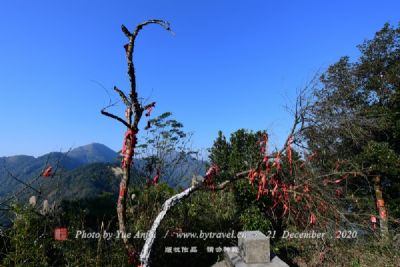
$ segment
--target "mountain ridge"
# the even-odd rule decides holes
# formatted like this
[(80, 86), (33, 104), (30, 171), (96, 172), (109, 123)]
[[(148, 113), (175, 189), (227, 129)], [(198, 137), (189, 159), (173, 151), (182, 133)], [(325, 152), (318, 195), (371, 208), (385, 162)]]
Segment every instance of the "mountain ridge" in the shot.
[(104, 148), (108, 150), (113, 153), (118, 157), (118, 153), (113, 150), (105, 145), (101, 143), (95, 142), (93, 142), (88, 144), (79, 146), (72, 149), (68, 152), (64, 152), (52, 151), (46, 153), (38, 156), (34, 156), (26, 154), (20, 154), (12, 155), (0, 156), (0, 159), (7, 158), (7, 159), (22, 158), (38, 159), (48, 155), (51, 154), (66, 154), (71, 155), (71, 153), (74, 155), (79, 153), (81, 151), (86, 149), (95, 147)]
[(89, 164), (98, 163), (116, 163), (119, 155), (114, 151), (103, 144), (95, 143), (90, 144), (77, 147), (68, 152), (50, 152), (37, 157), (26, 155), (20, 155), (0, 157), (0, 182), (2, 185), (0, 188), (0, 198), (11, 192), (12, 192), (21, 186), (21, 182), (18, 182), (13, 176), (25, 183), (30, 181), (34, 177), (39, 176), (46, 166), (53, 166), (54, 168), (59, 165), (63, 170), (70, 171)]
[[(72, 183), (72, 187), (84, 184), (78, 180), (94, 176), (90, 173), (97, 169), (91, 166), (95, 165), (101, 168), (94, 173), (103, 173), (99, 176), (116, 176), (113, 172), (101, 171), (101, 169), (115, 167), (119, 167), (119, 154), (106, 146), (106, 145), (98, 143), (91, 143), (73, 149), (68, 152), (51, 152), (37, 157), (26, 155), (21, 155), (0, 157), (0, 182), (2, 185), (0, 188), (0, 199), (24, 186), (10, 175), (10, 173), (24, 183), (28, 183), (41, 174), (46, 166), (51, 166), (54, 168), (59, 165), (60, 169), (68, 180)], [(205, 172), (205, 162), (197, 160), (187, 154), (186, 161), (181, 163), (178, 168), (174, 167), (168, 168), (163, 171), (164, 175), (160, 180), (167, 183), (172, 187), (187, 187), (190, 183), (190, 174), (200, 174)], [(134, 168), (140, 172), (145, 165), (145, 161), (141, 159), (135, 159), (134, 164)], [(99, 188), (106, 186), (96, 182), (94, 191), (98, 192)], [(108, 185), (111, 179), (98, 177), (101, 181), (105, 181)], [(179, 152), (173, 152), (171, 157), (176, 157)], [(113, 179), (112, 181), (112, 189), (115, 185)], [(69, 184), (65, 189), (70, 188)], [(186, 180), (181, 178), (186, 176)], [(87, 190), (87, 188), (82, 188), (82, 190)], [(167, 162), (172, 160), (168, 158)], [(70, 194), (66, 191), (65, 194)]]

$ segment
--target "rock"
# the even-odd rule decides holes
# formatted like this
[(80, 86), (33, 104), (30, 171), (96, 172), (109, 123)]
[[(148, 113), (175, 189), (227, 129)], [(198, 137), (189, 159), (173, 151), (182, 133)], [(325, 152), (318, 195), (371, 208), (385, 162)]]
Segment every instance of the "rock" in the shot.
[(269, 238), (259, 231), (247, 231), (243, 232), (238, 232), (238, 247), (233, 247), (224, 249), (224, 261), (218, 262), (211, 267), (290, 267), (286, 263), (281, 260), (278, 256), (274, 256), (270, 261), (270, 247)]
[(238, 245), (241, 256), (245, 263), (251, 264), (258, 263), (270, 263), (270, 243), (269, 238), (265, 236), (262, 232), (258, 231), (245, 231), (238, 233)]
[(204, 177), (199, 175), (195, 176), (195, 174), (192, 178), (192, 186), (197, 186), (199, 184), (204, 182)]

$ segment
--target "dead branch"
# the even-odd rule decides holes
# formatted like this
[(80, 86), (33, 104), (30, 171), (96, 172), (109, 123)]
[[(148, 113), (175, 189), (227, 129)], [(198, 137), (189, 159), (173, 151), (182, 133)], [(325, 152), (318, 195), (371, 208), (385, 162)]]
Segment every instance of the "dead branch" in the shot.
[(43, 193), (41, 192), (40, 191), (29, 184), (28, 184), (21, 180), (17, 177), (7, 168), (5, 167), (7, 166), (3, 166), (4, 169), (7, 173), (9, 177), (10, 177), (19, 183), (25, 186), (26, 187), (27, 187), (34, 191), (40, 195)]
[(190, 195), (194, 192), (200, 188), (196, 186), (192, 186), (180, 193), (175, 195), (164, 202), (162, 209), (154, 221), (152, 226), (149, 232), (144, 245), (140, 254), (140, 260), (143, 267), (147, 267), (148, 265), (151, 249), (156, 237), (156, 233), (158, 228), (168, 211), (174, 206), (182, 200)]
[[(14, 199), (16, 199), (26, 191), (30, 189), (38, 193), (39, 193), (38, 198), (43, 198), (43, 195), (40, 190), (35, 189), (33, 186), (34, 183), (38, 182), (39, 186), (40, 189), (40, 183), (39, 180), (42, 176), (43, 171), (45, 170), (46, 166), (48, 166), (50, 159), (50, 154), (46, 157), (46, 161), (42, 170), (32, 179), (28, 182), (23, 182), (24, 187), (17, 191), (12, 194), (12, 195), (5, 199), (0, 202), (0, 206), (5, 206), (9, 208), (7, 209), (11, 209), (11, 207), (6, 204)], [(54, 170), (51, 176), (50, 177), (52, 178), (56, 176), (60, 167), (62, 161), (68, 154), (71, 150), (71, 147), (68, 151), (63, 154), (63, 156), (57, 159)], [(4, 217), (6, 213), (0, 214), (0, 218)], [(6, 170), (5, 162), (4, 160), (3, 165), (3, 166)]]
[(131, 106), (131, 104), (126, 96), (123, 91), (122, 91), (115, 86), (114, 85), (114, 90), (119, 94), (122, 100), (127, 107)]
[(114, 119), (120, 122), (126, 126), (126, 127), (130, 128), (130, 125), (125, 121), (121, 118), (113, 114), (109, 113), (105, 111), (105, 108), (101, 110), (101, 114), (105, 115), (106, 116)]
[(139, 24), (133, 33), (129, 32), (129, 30), (122, 24), (122, 30), (127, 37), (128, 37), (129, 41), (126, 48), (126, 54), (128, 66), (128, 74), (130, 82), (131, 87), (130, 94), (130, 103), (132, 103), (134, 108), (135, 117), (134, 124), (132, 129), (137, 131), (137, 124), (138, 124), (143, 111), (143, 109), (140, 104), (138, 100), (138, 96), (136, 88), (136, 81), (135, 68), (133, 63), (133, 59), (134, 47), (136, 38), (141, 30), (146, 26), (152, 24), (157, 24), (161, 26), (167, 30), (167, 31), (171, 31), (169, 23), (165, 21), (156, 19), (154, 20), (148, 20)]
[(142, 267), (147, 267), (149, 262), (149, 258), (151, 253), (152, 246), (155, 240), (157, 230), (168, 211), (173, 207), (184, 199), (188, 197), (193, 193), (199, 190), (222, 190), (226, 188), (229, 184), (247, 176), (247, 175), (251, 170), (238, 173), (232, 178), (223, 182), (218, 185), (211, 188), (205, 185), (204, 181), (188, 188), (182, 192), (175, 195), (165, 201), (160, 212), (157, 216), (153, 223), (151, 228), (148, 233), (145, 243), (140, 254), (140, 260), (142, 264)]
[[(123, 24), (121, 27), (122, 31), (128, 39), (128, 43), (124, 46), (126, 51), (127, 65), (127, 71), (130, 82), (130, 91), (129, 98), (120, 90), (116, 87), (113, 88), (120, 96), (126, 107), (125, 120), (115, 115), (105, 111), (107, 107), (102, 109), (101, 113), (106, 116), (121, 122), (127, 129), (124, 140), (122, 152), (123, 159), (122, 160), (123, 176), (120, 182), (120, 191), (117, 206), (117, 210), (119, 229), (121, 233), (124, 244), (127, 250), (130, 261), (135, 257), (135, 250), (131, 244), (130, 244), (126, 234), (126, 202), (130, 178), (130, 171), (135, 149), (136, 147), (137, 135), (139, 130), (138, 126), (144, 110), (150, 107), (154, 107), (155, 102), (152, 103), (143, 107), (139, 101), (136, 86), (136, 80), (135, 69), (133, 61), (133, 56), (135, 41), (140, 31), (146, 26), (150, 24), (157, 24), (165, 28), (166, 30), (171, 31), (168, 22), (161, 20), (148, 20), (137, 25), (133, 33), (128, 30)], [(134, 117), (132, 123), (132, 115)]]

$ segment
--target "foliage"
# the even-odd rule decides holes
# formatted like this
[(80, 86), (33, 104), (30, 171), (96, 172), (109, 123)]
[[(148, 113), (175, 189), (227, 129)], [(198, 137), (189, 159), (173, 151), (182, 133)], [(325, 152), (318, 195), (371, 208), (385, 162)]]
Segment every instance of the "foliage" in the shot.
[[(236, 209), (232, 192), (197, 192), (185, 201), (171, 210), (169, 215), (162, 224), (157, 233), (158, 237), (152, 251), (152, 266), (210, 266), (216, 259), (217, 253), (211, 254), (206, 252), (206, 246), (232, 246), (232, 239), (199, 239), (189, 235), (186, 239), (178, 234), (183, 233), (218, 232), (228, 232), (232, 230), (236, 230), (234, 223), (234, 218)], [(153, 186), (146, 186), (145, 188), (135, 187), (132, 190), (134, 197), (128, 207), (129, 231), (133, 233), (143, 233), (149, 230), (150, 227), (161, 208), (161, 204), (168, 198), (178, 192), (163, 183)], [(169, 254), (164, 252), (166, 247), (186, 247), (190, 248), (195, 245), (199, 252), (194, 254), (176, 253)], [(144, 239), (134, 239), (134, 245), (140, 247), (144, 244)]]
[(330, 66), (326, 72), (321, 75), (321, 84), (314, 89), (314, 102), (307, 115), (307, 127), (304, 135), (309, 147), (319, 153), (319, 161), (314, 164), (321, 168), (328, 169), (338, 164), (338, 159), (355, 169), (362, 171), (366, 175), (361, 179), (353, 179), (348, 189), (350, 194), (363, 199), (372, 197), (371, 187), (372, 177), (379, 175), (383, 180), (382, 186), (385, 198), (389, 199), (389, 215), (395, 218), (400, 216), (399, 210), (390, 208), (400, 204), (397, 191), (400, 187), (400, 181), (397, 176), (400, 171), (400, 146), (399, 132), (400, 100), (399, 95), (400, 78), (398, 74), (400, 69), (400, 27), (395, 28), (386, 23), (383, 28), (376, 33), (373, 39), (369, 40), (358, 46), (361, 53), (360, 57), (352, 63), (348, 57), (343, 57), (336, 63)]
[(50, 256), (57, 251), (55, 251), (51, 243), (50, 234), (51, 224), (49, 220), (44, 220), (42, 215), (32, 208), (25, 208), (15, 205), (12, 210), (17, 214), (12, 228), (6, 233), (10, 241), (10, 249), (3, 262), (7, 266), (52, 266), (54, 259)]
[(258, 230), (259, 231), (266, 233), (272, 229), (272, 224), (263, 216), (258, 207), (259, 206), (253, 205), (249, 205), (247, 209), (240, 215), (240, 222), (243, 227), (243, 230), (252, 231)]
[(211, 162), (219, 166), (220, 170), (218, 175), (218, 179), (217, 181), (228, 179), (232, 174), (230, 168), (229, 169), (231, 151), (232, 149), (230, 143), (225, 139), (227, 138), (223, 135), (222, 131), (219, 131), (217, 137), (209, 151), (210, 152), (209, 156), (210, 162)]
[(138, 157), (145, 161), (144, 165), (139, 167), (146, 176), (147, 184), (154, 177), (159, 169), (161, 176), (161, 180), (166, 180), (171, 186), (176, 187), (180, 186), (185, 187), (189, 184), (189, 178), (192, 174), (201, 172), (203, 166), (199, 165), (195, 158), (198, 152), (191, 149), (191, 140), (192, 134), (188, 133), (183, 130), (183, 124), (171, 118), (172, 113), (166, 112), (159, 116), (148, 121), (150, 126), (147, 130), (145, 135), (137, 146), (136, 153)]
[[(262, 134), (261, 132), (253, 132), (241, 129), (232, 134), (228, 142), (220, 130), (213, 146), (210, 150), (209, 158), (212, 163), (221, 166), (221, 172), (218, 176), (217, 181), (228, 179), (232, 177), (235, 173), (255, 167), (262, 159), (262, 155), (260, 151), (259, 141)], [(253, 187), (246, 181), (240, 181), (235, 184), (234, 191), (236, 207), (236, 217), (240, 219), (236, 221), (238, 229), (256, 230), (266, 231), (271, 230), (272, 226), (271, 222), (263, 215), (263, 207), (265, 207), (265, 202), (256, 200), (256, 193)]]

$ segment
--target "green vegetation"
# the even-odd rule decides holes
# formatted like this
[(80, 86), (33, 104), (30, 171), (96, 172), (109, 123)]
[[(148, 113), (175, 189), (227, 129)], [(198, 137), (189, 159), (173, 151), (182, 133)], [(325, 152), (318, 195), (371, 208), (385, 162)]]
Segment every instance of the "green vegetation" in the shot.
[[(179, 233), (224, 232), (245, 230), (276, 231), (277, 238), (272, 240), (274, 252), (293, 266), (396, 266), (400, 261), (399, 247), (393, 241), (393, 237), (399, 234), (400, 202), (400, 29), (386, 24), (373, 38), (359, 45), (361, 56), (353, 62), (346, 56), (329, 67), (312, 89), (310, 104), (306, 107), (303, 119), (304, 129), (295, 141), (296, 146), (290, 157), (287, 152), (269, 151), (269, 158), (260, 166), (264, 156), (259, 146), (265, 132), (239, 129), (228, 138), (220, 131), (209, 152), (210, 164), (217, 164), (221, 169), (212, 183), (216, 184), (231, 179), (236, 173), (249, 170), (258, 172), (257, 180), (252, 184), (246, 179), (240, 179), (221, 191), (211, 190), (198, 191), (170, 210), (157, 233), (157, 238), (151, 254), (151, 266), (209, 266), (221, 258), (221, 253), (207, 253), (207, 246), (220, 247), (237, 245), (234, 238), (209, 239), (179, 238)], [(45, 214), (36, 208), (21, 204), (12, 206), (11, 210), (15, 215), (12, 227), (6, 230), (1, 238), (0, 263), (5, 266), (128, 266), (127, 255), (120, 239), (89, 239), (75, 238), (76, 231), (117, 233), (118, 228), (116, 209), (118, 182), (110, 165), (95, 164), (68, 172), (63, 179), (42, 186), (53, 196), (52, 200), (64, 199), (56, 209)], [(132, 170), (133, 179), (127, 199), (127, 232), (134, 234), (147, 232), (165, 200), (181, 191), (182, 180), (188, 177), (188, 172), (179, 172), (179, 181), (167, 181), (167, 168), (172, 174), (182, 165), (194, 172), (188, 164), (193, 154), (188, 145), (189, 137), (182, 129), (182, 125), (166, 113), (150, 121), (154, 126), (138, 149), (144, 158), (139, 170)], [(333, 236), (324, 240), (281, 239), (283, 230), (298, 231), (312, 230), (329, 233)], [(68, 241), (54, 241), (53, 229), (67, 225), (70, 235)], [(166, 253), (166, 247), (193, 247), (197, 247), (198, 253)], [(357, 230), (357, 238), (334, 239), (336, 230)], [(269, 182), (274, 180), (277, 190), (272, 182), (264, 188), (259, 187), (261, 172), (267, 173)], [(164, 170), (163, 177), (157, 185), (149, 182), (158, 169)], [(144, 238), (134, 238), (132, 243), (137, 249), (144, 245)], [(264, 193), (257, 199), (258, 188), (266, 189)], [(370, 219), (371, 214), (379, 222), (375, 226)], [(56, 184), (59, 191), (51, 191)], [(273, 165), (278, 160), (282, 166)]]

